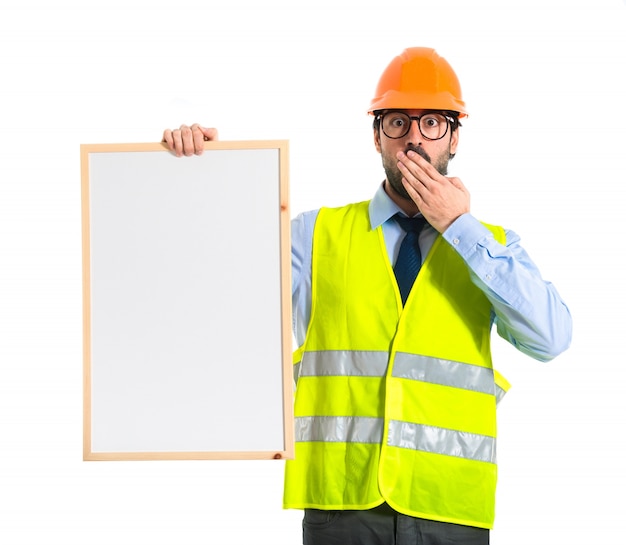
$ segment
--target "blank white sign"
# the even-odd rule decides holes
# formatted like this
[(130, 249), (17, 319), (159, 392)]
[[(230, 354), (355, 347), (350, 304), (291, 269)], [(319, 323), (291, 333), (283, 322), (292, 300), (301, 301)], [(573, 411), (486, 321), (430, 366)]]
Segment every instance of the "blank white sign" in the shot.
[(291, 368), (289, 212), (287, 190), (287, 142), (281, 141), (206, 143), (203, 155), (178, 159), (160, 144), (81, 145), (83, 196), (85, 399), (84, 460), (144, 459), (285, 458), (293, 457)]

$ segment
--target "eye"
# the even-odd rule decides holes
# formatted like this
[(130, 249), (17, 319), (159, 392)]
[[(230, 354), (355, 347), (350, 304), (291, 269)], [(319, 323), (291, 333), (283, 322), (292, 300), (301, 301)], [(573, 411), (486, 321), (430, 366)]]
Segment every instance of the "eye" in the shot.
[(429, 115), (422, 117), (421, 122), (422, 126), (426, 128), (435, 128), (439, 126), (443, 122), (441, 117), (437, 115)]
[(407, 119), (406, 116), (398, 115), (392, 115), (388, 117), (387, 122), (389, 127), (398, 129), (401, 128), (405, 127), (407, 123)]

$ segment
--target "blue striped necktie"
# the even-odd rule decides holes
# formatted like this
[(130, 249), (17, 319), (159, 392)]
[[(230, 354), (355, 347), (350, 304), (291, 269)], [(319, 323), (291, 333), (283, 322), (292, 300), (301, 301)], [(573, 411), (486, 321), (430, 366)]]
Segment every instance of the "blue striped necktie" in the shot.
[(423, 216), (411, 218), (396, 214), (393, 218), (402, 228), (407, 233), (401, 244), (394, 270), (401, 295), (403, 304), (405, 303), (419, 270), (421, 266), (421, 254), (418, 243), (419, 235), (426, 222)]

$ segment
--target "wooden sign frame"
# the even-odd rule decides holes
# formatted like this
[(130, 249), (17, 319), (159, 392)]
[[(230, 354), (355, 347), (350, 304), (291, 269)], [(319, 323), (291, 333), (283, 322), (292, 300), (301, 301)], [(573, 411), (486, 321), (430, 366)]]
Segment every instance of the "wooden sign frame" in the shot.
[(177, 159), (163, 144), (81, 144), (83, 257), (84, 423), (83, 460), (293, 459), (293, 391), (291, 341), (290, 223), (288, 197), (288, 141), (206, 142), (203, 155)]

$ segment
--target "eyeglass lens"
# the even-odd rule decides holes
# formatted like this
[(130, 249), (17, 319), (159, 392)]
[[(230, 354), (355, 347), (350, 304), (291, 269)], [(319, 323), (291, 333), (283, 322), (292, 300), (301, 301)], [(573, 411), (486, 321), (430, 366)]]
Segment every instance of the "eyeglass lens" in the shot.
[(410, 116), (403, 112), (388, 112), (382, 116), (382, 129), (386, 136), (393, 139), (403, 137), (409, 132), (412, 120), (417, 120), (420, 132), (426, 138), (430, 140), (436, 140), (442, 138), (446, 133), (448, 129), (448, 119), (444, 115), (436, 113), (428, 113), (421, 116)]

